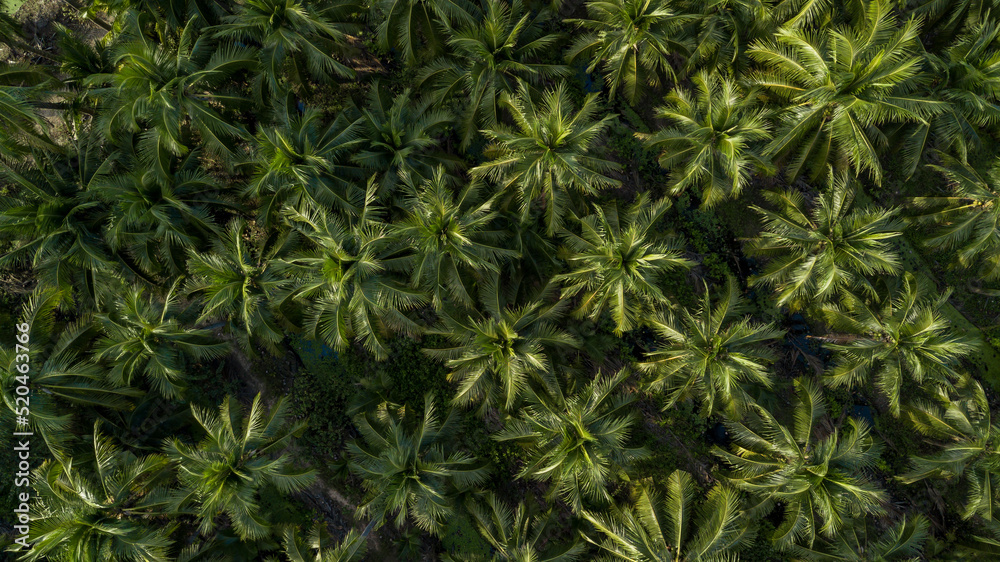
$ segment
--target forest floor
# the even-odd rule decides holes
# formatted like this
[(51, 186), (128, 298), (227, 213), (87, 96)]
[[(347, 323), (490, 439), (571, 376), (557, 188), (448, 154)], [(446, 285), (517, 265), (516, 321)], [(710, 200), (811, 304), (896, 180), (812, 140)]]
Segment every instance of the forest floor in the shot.
[(107, 32), (94, 23), (80, 17), (76, 10), (63, 0), (12, 0), (6, 0), (9, 6), (16, 5), (20, 8), (11, 11), (16, 20), (20, 21), (28, 39), (43, 50), (50, 50), (55, 47), (57, 26), (61, 25), (73, 32), (75, 36), (85, 41), (97, 40)]

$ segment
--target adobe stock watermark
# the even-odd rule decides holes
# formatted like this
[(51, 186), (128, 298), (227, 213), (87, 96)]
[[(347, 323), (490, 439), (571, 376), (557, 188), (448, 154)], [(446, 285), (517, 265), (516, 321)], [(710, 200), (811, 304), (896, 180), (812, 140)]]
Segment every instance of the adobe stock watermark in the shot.
[(30, 527), (29, 505), (31, 497), (30, 470), (30, 447), (33, 434), (30, 428), (30, 377), (29, 338), (30, 324), (22, 323), (17, 326), (14, 367), (18, 374), (15, 377), (17, 385), (14, 389), (15, 395), (15, 429), (12, 434), (14, 438), (11, 454), (15, 455), (17, 469), (14, 475), (14, 488), (17, 498), (14, 516), (15, 543), (26, 549), (31, 548), (28, 538)]

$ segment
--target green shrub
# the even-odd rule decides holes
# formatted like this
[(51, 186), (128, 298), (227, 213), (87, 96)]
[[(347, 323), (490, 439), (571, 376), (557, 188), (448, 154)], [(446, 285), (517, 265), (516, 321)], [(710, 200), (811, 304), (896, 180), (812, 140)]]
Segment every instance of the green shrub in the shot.
[(463, 555), (471, 557), (481, 556), (486, 558), (491, 550), (490, 544), (486, 543), (476, 530), (468, 517), (459, 516), (450, 518), (442, 536), (441, 542), (446, 552), (453, 555)]
[(309, 417), (309, 428), (298, 441), (311, 447), (322, 458), (332, 458), (340, 451), (351, 427), (351, 420), (347, 413), (349, 401), (354, 394), (362, 373), (359, 362), (350, 354), (339, 355), (316, 341), (300, 340), (293, 341), (293, 347), (303, 363), (304, 369), (295, 374), (292, 395), (292, 411), (295, 417)]

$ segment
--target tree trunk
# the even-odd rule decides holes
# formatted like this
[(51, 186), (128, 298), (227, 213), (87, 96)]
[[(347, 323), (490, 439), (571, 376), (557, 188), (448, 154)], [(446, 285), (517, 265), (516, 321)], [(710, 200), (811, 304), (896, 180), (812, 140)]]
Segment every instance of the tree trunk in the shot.
[(970, 280), (967, 284), (967, 288), (970, 292), (990, 297), (1000, 296), (1000, 290), (994, 289), (985, 289), (980, 286), (980, 282), (977, 280)]
[[(35, 108), (59, 111), (67, 111), (73, 108), (72, 104), (61, 102), (32, 102), (31, 105)], [(94, 115), (95, 113), (94, 109), (86, 107), (80, 107), (78, 110), (89, 115)]]
[(851, 334), (832, 334), (824, 336), (815, 336), (807, 335), (806, 338), (834, 344), (848, 344), (860, 340), (869, 340), (872, 338)]
[(46, 59), (51, 62), (58, 63), (58, 59), (52, 54), (33, 46), (25, 40), (21, 42), (10, 44), (10, 46), (18, 50), (24, 51)]
[[(106, 31), (111, 31), (113, 27), (101, 18), (95, 15), (91, 15), (86, 19), (94, 23)], [(77, 10), (82, 12), (85, 9), (83, 5), (73, 0), (62, 0), (67, 4)]]

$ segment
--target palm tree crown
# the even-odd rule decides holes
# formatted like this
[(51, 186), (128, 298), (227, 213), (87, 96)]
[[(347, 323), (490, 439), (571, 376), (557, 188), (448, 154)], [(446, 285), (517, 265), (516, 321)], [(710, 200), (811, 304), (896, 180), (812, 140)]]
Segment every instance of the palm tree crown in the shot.
[(702, 401), (702, 414), (707, 417), (718, 411), (725, 411), (736, 418), (754, 402), (744, 387), (747, 383), (756, 383), (769, 388), (772, 380), (767, 366), (775, 359), (775, 353), (765, 346), (766, 342), (780, 338), (785, 333), (771, 324), (754, 323), (749, 317), (737, 318), (743, 307), (735, 280), (730, 278), (714, 306), (706, 289), (703, 303), (695, 313), (682, 309), (680, 323), (658, 322), (655, 329), (667, 340), (666, 345), (650, 353), (640, 367), (655, 374), (655, 379), (648, 384), (652, 390), (666, 389), (669, 393), (668, 408), (673, 407), (680, 400), (693, 396)]
[(476, 528), (485, 541), (493, 548), (492, 556), (474, 557), (446, 556), (443, 562), (522, 562), (527, 561), (550, 562), (573, 562), (580, 559), (585, 549), (577, 538), (565, 543), (553, 544), (551, 533), (553, 517), (551, 513), (536, 515), (532, 509), (522, 503), (511, 509), (493, 493), (487, 493), (482, 501), (469, 501), (466, 505), (470, 516)]
[(562, 83), (555, 89), (545, 91), (539, 105), (531, 99), (528, 86), (521, 82), (516, 95), (505, 93), (501, 96), (502, 103), (512, 114), (516, 128), (499, 125), (482, 131), (492, 142), (485, 151), (489, 161), (470, 170), (474, 177), (484, 177), (499, 184), (504, 191), (515, 192), (521, 208), (522, 221), (528, 221), (532, 210), (540, 199), (543, 204), (547, 234), (552, 235), (559, 226), (567, 204), (567, 189), (591, 194), (603, 187), (616, 187), (621, 183), (605, 175), (620, 169), (619, 164), (589, 155), (590, 148), (613, 116), (606, 116), (597, 121), (592, 120), (598, 110), (596, 94), (587, 96), (580, 110), (576, 111)]
[(565, 307), (560, 304), (552, 305), (540, 300), (520, 306), (506, 306), (507, 294), (499, 287), (497, 276), (490, 276), (483, 285), (481, 296), (484, 312), (464, 317), (443, 312), (441, 335), (454, 343), (454, 347), (424, 350), (431, 356), (444, 360), (450, 370), (448, 378), (458, 383), (458, 390), (454, 400), (458, 404), (476, 404), (501, 408), (511, 412), (533, 381), (547, 388), (554, 388), (552, 355), (560, 349), (579, 347), (580, 341), (554, 324), (562, 315)]
[(947, 107), (940, 112), (928, 118), (926, 123), (911, 124), (902, 150), (904, 170), (907, 174), (913, 174), (922, 159), (927, 148), (933, 145), (938, 150), (955, 154), (963, 163), (967, 160), (969, 152), (982, 146), (982, 133), (1000, 120), (1000, 50), (997, 43), (1000, 38), (1000, 22), (986, 21), (969, 27), (968, 31), (957, 38), (954, 43), (940, 53), (926, 55), (928, 70), (935, 78), (928, 96), (948, 102)]
[(784, 504), (783, 517), (772, 539), (778, 545), (786, 546), (800, 539), (811, 545), (817, 533), (831, 538), (841, 529), (849, 513), (877, 513), (887, 496), (863, 476), (862, 471), (874, 464), (880, 451), (865, 422), (850, 418), (846, 429), (835, 429), (822, 438), (817, 437), (818, 426), (826, 411), (826, 404), (819, 387), (813, 383), (800, 379), (795, 381), (797, 395), (791, 428), (783, 425), (766, 409), (756, 405), (745, 422), (727, 421), (726, 425), (733, 437), (731, 451), (715, 447), (714, 452), (733, 469), (726, 479), (733, 485), (754, 495), (755, 502), (747, 512), (752, 516), (768, 513), (779, 501)]
[(274, 125), (262, 128), (257, 134), (254, 158), (255, 174), (245, 189), (246, 193), (260, 200), (259, 216), (266, 225), (277, 221), (282, 206), (286, 204), (300, 210), (306, 202), (333, 208), (352, 209), (347, 197), (351, 180), (364, 177), (360, 170), (348, 163), (348, 156), (360, 142), (360, 117), (349, 110), (343, 111), (324, 125), (322, 112), (314, 108), (307, 108), (300, 114), (294, 104), (294, 98), (289, 94), (278, 107)]
[(475, 23), (477, 10), (474, 5), (466, 0), (380, 0), (371, 3), (372, 13), (378, 46), (385, 50), (396, 48), (401, 50), (403, 59), (406, 64), (415, 64), (422, 54), (438, 55), (443, 49), (444, 43), (441, 38), (444, 34), (442, 30), (459, 25), (471, 25)]
[(693, 263), (683, 258), (681, 252), (674, 244), (655, 241), (655, 230), (658, 221), (670, 206), (669, 200), (661, 200), (651, 204), (643, 193), (633, 205), (621, 210), (614, 204), (594, 207), (594, 213), (579, 220), (580, 234), (564, 230), (564, 240), (571, 253), (567, 260), (570, 271), (553, 278), (563, 285), (561, 297), (577, 297), (581, 299), (577, 312), (596, 320), (605, 312), (609, 312), (614, 322), (616, 334), (636, 328), (658, 307), (669, 301), (659, 286), (658, 279), (663, 273), (672, 269), (692, 267)]
[(847, 288), (868, 286), (867, 275), (896, 273), (900, 266), (899, 256), (888, 241), (901, 235), (903, 223), (895, 218), (896, 210), (884, 210), (870, 207), (861, 209), (852, 208), (858, 188), (846, 175), (836, 174), (830, 171), (828, 191), (820, 195), (810, 212), (802, 194), (796, 191), (770, 192), (764, 196), (780, 209), (776, 212), (753, 206), (764, 218), (764, 230), (751, 244), (749, 250), (752, 254), (774, 257), (762, 272), (753, 278), (752, 284), (774, 287), (777, 293), (777, 303), (799, 309), (811, 303), (822, 303)]
[(395, 190), (404, 175), (410, 176), (412, 180), (432, 178), (436, 168), (442, 165), (454, 168), (458, 162), (437, 149), (437, 136), (452, 119), (450, 113), (444, 110), (430, 108), (428, 100), (413, 101), (409, 89), (393, 97), (388, 89), (375, 84), (372, 88), (360, 122), (361, 148), (352, 155), (351, 160), (372, 173), (379, 174), (379, 196), (384, 198)]
[(332, 10), (317, 10), (308, 3), (291, 0), (247, 0), (239, 4), (238, 12), (225, 17), (214, 33), (220, 37), (233, 38), (259, 45), (257, 86), (259, 93), (265, 84), (270, 94), (276, 95), (284, 89), (285, 66), (291, 66), (291, 71), (287, 73), (300, 89), (305, 83), (306, 74), (320, 82), (329, 82), (333, 77), (354, 78), (355, 72), (334, 58), (333, 53), (343, 50), (347, 40), (344, 26), (331, 21)]
[(241, 538), (263, 538), (269, 533), (269, 522), (262, 518), (259, 509), (259, 495), (262, 487), (273, 486), (282, 493), (298, 492), (310, 484), (315, 475), (313, 471), (298, 471), (290, 466), (290, 458), (282, 452), (288, 445), (293, 435), (305, 428), (305, 421), (287, 423), (287, 403), (280, 399), (269, 409), (262, 401), (261, 396), (257, 394), (248, 413), (244, 418), (241, 406), (226, 397), (216, 413), (192, 405), (193, 416), (206, 435), (196, 444), (185, 443), (174, 437), (165, 444), (167, 456), (179, 465), (178, 476), (182, 489), (172, 501), (173, 505), (183, 508), (192, 504), (200, 520), (200, 529), (207, 532), (215, 528), (219, 514), (225, 514)]
[(102, 174), (96, 178), (88, 192), (91, 197), (103, 201), (118, 218), (105, 228), (105, 237), (112, 251), (126, 254), (138, 267), (141, 275), (153, 278), (170, 278), (186, 272), (187, 248), (207, 245), (222, 233), (213, 214), (239, 209), (238, 205), (228, 200), (221, 185), (200, 167), (201, 152), (195, 149), (179, 159), (160, 148), (157, 154), (126, 158), (116, 166), (116, 173)]
[(503, 93), (514, 94), (520, 79), (532, 84), (569, 74), (565, 66), (534, 62), (536, 56), (555, 46), (560, 35), (542, 33), (538, 23), (547, 17), (545, 10), (533, 16), (521, 0), (483, 0), (483, 20), (470, 26), (459, 27), (448, 40), (450, 55), (425, 66), (418, 80), (432, 88), (431, 95), (438, 105), (457, 97), (463, 99), (459, 132), (461, 136), (463, 148), (467, 148), (480, 128), (494, 128), (501, 120), (501, 97)]
[(920, 67), (919, 20), (911, 18), (900, 26), (893, 14), (891, 3), (885, 0), (872, 0), (854, 25), (827, 27), (817, 34), (798, 29), (780, 28), (775, 35), (775, 41), (755, 44), (748, 54), (765, 69), (751, 76), (750, 83), (791, 104), (767, 152), (785, 158), (786, 173), (791, 179), (811, 168), (813, 179), (822, 174), (828, 163), (845, 162), (857, 173), (867, 172), (878, 183), (883, 175), (879, 154), (888, 144), (885, 134), (879, 127), (887, 123), (920, 122), (946, 107), (943, 103), (931, 101), (914, 94)]
[(624, 370), (613, 376), (596, 378), (576, 395), (568, 398), (550, 399), (544, 395), (536, 395), (535, 403), (523, 409), (520, 416), (508, 422), (507, 427), (495, 437), (501, 441), (514, 441), (531, 444), (527, 463), (518, 476), (551, 483), (549, 498), (559, 497), (568, 503), (575, 513), (581, 512), (585, 501), (603, 503), (611, 501), (608, 486), (613, 475), (626, 471), (631, 463), (649, 454), (645, 449), (625, 446), (636, 418), (630, 407), (633, 398), (618, 390), (629, 373)]
[(838, 354), (828, 377), (829, 384), (843, 386), (874, 378), (875, 387), (887, 398), (893, 416), (899, 414), (900, 396), (905, 380), (910, 379), (918, 385), (928, 382), (943, 382), (947, 377), (956, 378), (960, 360), (973, 351), (976, 345), (969, 337), (950, 329), (950, 323), (941, 310), (947, 300), (948, 292), (937, 296), (929, 280), (906, 273), (899, 282), (889, 286), (871, 300), (846, 292), (841, 305), (828, 305), (823, 309), (828, 323), (833, 329), (848, 335), (833, 334), (819, 338)]
[(700, 506), (696, 506), (697, 488), (690, 474), (676, 469), (666, 480), (666, 493), (662, 494), (650, 484), (641, 485), (635, 493), (634, 507), (613, 506), (607, 514), (584, 513), (584, 517), (607, 538), (599, 543), (591, 537), (585, 537), (608, 554), (607, 561), (648, 562), (707, 562), (713, 560), (722, 560), (746, 544), (752, 536), (748, 523), (741, 508), (740, 495), (735, 489), (724, 484), (716, 485), (706, 494)]
[(848, 562), (867, 562), (871, 560), (909, 562), (919, 559), (923, 545), (929, 534), (929, 520), (924, 516), (919, 514), (914, 516), (905, 516), (880, 534), (869, 521), (854, 519), (831, 540), (819, 536), (812, 546), (792, 545), (789, 550), (798, 560), (821, 562), (826, 562), (834, 560)]
[(916, 402), (906, 408), (906, 413), (918, 431), (932, 439), (943, 442), (941, 448), (931, 456), (915, 456), (912, 460), (912, 469), (898, 478), (903, 482), (909, 484), (929, 478), (959, 479), (967, 486), (960, 514), (967, 519), (977, 515), (987, 520), (998, 519), (995, 514), (1000, 507), (1000, 495), (996, 491), (1000, 485), (1000, 473), (996, 468), (1000, 462), (1000, 428), (993, 424), (989, 405), (981, 384), (966, 375), (955, 386), (953, 391), (940, 386), (929, 400)]
[[(313, 525), (305, 536), (300, 536), (297, 528), (293, 526), (283, 529), (282, 538), (284, 553), (289, 562), (361, 562), (366, 552), (366, 539), (371, 526), (363, 533), (359, 533), (352, 528), (338, 543), (333, 541), (324, 524), (318, 523)], [(269, 559), (267, 562), (276, 562)]]
[(288, 289), (279, 300), (283, 306), (293, 301), (304, 306), (304, 329), (336, 349), (343, 349), (356, 337), (378, 359), (384, 358), (388, 351), (386, 339), (391, 331), (415, 332), (417, 326), (403, 313), (426, 301), (420, 292), (404, 285), (388, 268), (388, 259), (397, 248), (387, 224), (380, 219), (384, 210), (375, 203), (376, 185), (371, 181), (366, 190), (356, 188), (350, 200), (358, 213), (344, 216), (324, 211), (321, 207), (311, 206), (304, 212), (286, 208), (285, 215), (287, 223), (308, 242), (305, 247), (274, 262), (275, 268), (289, 279)]
[(172, 290), (168, 293), (163, 303), (157, 303), (138, 289), (132, 289), (115, 303), (113, 312), (97, 314), (96, 320), (104, 335), (95, 347), (96, 359), (108, 361), (112, 365), (108, 377), (119, 386), (134, 386), (134, 378), (141, 375), (147, 379), (156, 391), (168, 398), (180, 397), (186, 368), (191, 362), (221, 357), (230, 350), (228, 344), (215, 341), (209, 330), (183, 330), (177, 317), (177, 299)]
[(272, 311), (272, 300), (277, 292), (287, 285), (287, 281), (276, 274), (265, 249), (248, 243), (247, 236), (250, 227), (243, 219), (234, 219), (226, 230), (223, 236), (214, 241), (212, 252), (205, 253), (190, 251), (188, 265), (191, 276), (186, 287), (188, 294), (196, 295), (204, 299), (200, 322), (209, 319), (220, 319), (228, 323), (241, 347), (250, 354), (254, 354), (254, 343), (263, 344), (267, 349), (276, 352), (283, 333)]
[(1000, 280), (1000, 159), (994, 162), (986, 179), (968, 166), (946, 157), (945, 163), (948, 167), (932, 166), (949, 180), (953, 195), (915, 198), (914, 202), (917, 206), (928, 210), (917, 220), (922, 223), (936, 224), (939, 228), (924, 240), (927, 245), (946, 251), (954, 251), (959, 265), (969, 268), (979, 265), (976, 272), (985, 280)]
[(413, 255), (406, 258), (411, 273), (411, 284), (430, 293), (432, 306), (440, 310), (448, 302), (471, 307), (475, 302), (470, 295), (472, 281), (481, 279), (484, 274), (497, 274), (501, 263), (518, 256), (516, 252), (502, 247), (503, 232), (490, 228), (498, 214), (492, 210), (494, 199), (479, 201), (480, 185), (476, 182), (469, 183), (455, 194), (442, 167), (437, 167), (432, 178), (418, 184), (407, 176), (408, 196), (403, 206), (407, 209), (407, 216), (396, 224), (393, 235), (405, 246), (413, 250)]
[(89, 444), (94, 469), (81, 463), (46, 461), (35, 470), (34, 476), (40, 500), (32, 517), (31, 534), (32, 546), (20, 559), (31, 562), (53, 559), (76, 560), (84, 562), (131, 562), (142, 560), (153, 562), (167, 562), (173, 541), (170, 536), (177, 525), (163, 519), (170, 513), (162, 509), (166, 488), (172, 473), (168, 459), (158, 454), (139, 457), (120, 447), (100, 431), (100, 423), (95, 423)]
[[(33, 394), (30, 398), (30, 427), (44, 442), (52, 458), (62, 462), (72, 453), (73, 429), (86, 412), (97, 411), (128, 410), (143, 393), (137, 389), (113, 384), (106, 370), (86, 357), (84, 352), (93, 342), (96, 333), (91, 322), (80, 322), (62, 326), (56, 336), (56, 313), (62, 299), (58, 291), (50, 288), (36, 290), (23, 306), (21, 321), (31, 326), (27, 334), (32, 344), (27, 354), (20, 353), (16, 346), (0, 348), (0, 392), (4, 405), (0, 418), (12, 421), (23, 409), (26, 398), (16, 393), (18, 388), (29, 376)], [(72, 405), (72, 412), (67, 412), (64, 405)], [(25, 354), (30, 368), (25, 372)]]
[(83, 292), (94, 296), (98, 290), (95, 281), (99, 272), (113, 270), (114, 256), (101, 232), (107, 221), (108, 209), (101, 201), (90, 197), (87, 191), (103, 164), (89, 145), (83, 143), (75, 155), (76, 166), (67, 171), (63, 161), (41, 152), (33, 163), (0, 157), (0, 181), (13, 188), (0, 195), (0, 233), (9, 243), (0, 259), (0, 265), (30, 265), (37, 277), (50, 287), (59, 288), (67, 297), (75, 283), (85, 288)]
[(104, 103), (101, 119), (111, 138), (120, 130), (135, 132), (150, 129), (142, 143), (179, 155), (187, 153), (193, 144), (192, 131), (196, 131), (207, 148), (221, 154), (234, 155), (238, 149), (234, 139), (242, 137), (244, 130), (221, 112), (219, 108), (237, 109), (246, 99), (222, 88), (234, 74), (255, 64), (251, 48), (232, 46), (216, 47), (209, 37), (197, 34), (197, 22), (192, 20), (181, 31), (176, 45), (165, 45), (152, 42), (140, 31), (134, 31), (137, 40), (122, 44), (113, 62), (116, 71), (107, 77), (108, 87), (94, 92)]
[(585, 3), (590, 19), (566, 20), (589, 31), (574, 41), (566, 57), (571, 60), (586, 54), (591, 58), (587, 72), (594, 72), (599, 66), (603, 67), (611, 99), (620, 89), (630, 104), (636, 103), (644, 87), (658, 88), (666, 77), (672, 81), (676, 77), (669, 58), (674, 54), (686, 55), (689, 49), (679, 38), (684, 24), (692, 20), (691, 16), (679, 15), (665, 0), (592, 0)]
[(383, 403), (373, 412), (369, 411), (356, 417), (354, 421), (363, 438), (347, 444), (352, 457), (352, 470), (364, 479), (364, 486), (369, 495), (358, 510), (362, 514), (369, 514), (378, 521), (394, 516), (396, 526), (402, 526), (408, 515), (422, 529), (435, 533), (440, 532), (453, 509), (453, 493), (481, 483), (488, 476), (488, 469), (466, 452), (454, 450), (446, 452), (444, 445), (453, 436), (459, 422), (455, 410), (449, 410), (444, 420), (439, 419), (433, 400), (429, 394), (425, 398), (422, 416), (407, 420), (405, 408), (396, 412)]
[(672, 170), (670, 190), (676, 196), (690, 187), (700, 191), (702, 207), (710, 207), (726, 199), (738, 197), (749, 180), (752, 173), (769, 167), (760, 153), (757, 144), (770, 138), (770, 128), (766, 120), (766, 111), (760, 107), (728, 77), (702, 72), (692, 77), (693, 91), (677, 88), (665, 99), (666, 105), (657, 109), (657, 117), (670, 123), (671, 127), (649, 135), (637, 135), (653, 148), (662, 151), (658, 162), (665, 168)]

